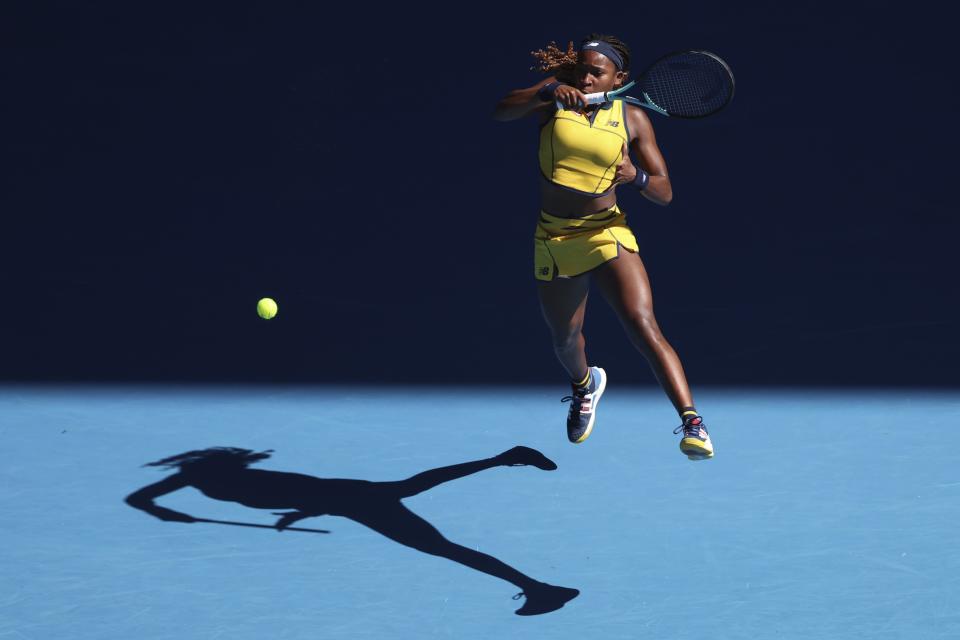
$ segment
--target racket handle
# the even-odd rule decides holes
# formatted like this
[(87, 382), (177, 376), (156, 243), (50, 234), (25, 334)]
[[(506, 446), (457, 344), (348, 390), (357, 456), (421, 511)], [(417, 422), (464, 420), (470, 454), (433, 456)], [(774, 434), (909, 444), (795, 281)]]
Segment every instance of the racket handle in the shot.
[[(597, 92), (595, 93), (585, 94), (586, 101), (585, 105), (601, 104), (608, 101), (607, 92)], [(556, 103), (558, 110), (564, 110), (563, 106), (558, 100)]]
[(595, 93), (585, 94), (586, 102), (587, 105), (596, 104), (602, 104), (608, 100), (606, 92), (599, 92)]

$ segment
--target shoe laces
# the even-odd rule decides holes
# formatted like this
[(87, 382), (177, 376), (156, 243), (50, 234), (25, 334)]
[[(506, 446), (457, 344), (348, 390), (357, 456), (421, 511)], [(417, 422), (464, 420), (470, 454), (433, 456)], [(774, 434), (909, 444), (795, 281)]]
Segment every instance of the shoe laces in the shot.
[(579, 386), (576, 384), (571, 384), (572, 395), (566, 396), (561, 399), (562, 402), (579, 400), (582, 401), (585, 397), (591, 393), (592, 380), (587, 382), (587, 386)]
[(561, 398), (561, 402), (571, 402), (571, 411), (579, 411), (586, 398), (588, 393), (588, 389), (584, 387), (579, 387), (575, 385), (571, 385), (573, 390), (572, 395), (565, 396)]
[(702, 417), (698, 415), (684, 421), (683, 424), (675, 428), (673, 432), (675, 434), (679, 434), (682, 430), (684, 437), (700, 437), (700, 429), (705, 426), (702, 421)]

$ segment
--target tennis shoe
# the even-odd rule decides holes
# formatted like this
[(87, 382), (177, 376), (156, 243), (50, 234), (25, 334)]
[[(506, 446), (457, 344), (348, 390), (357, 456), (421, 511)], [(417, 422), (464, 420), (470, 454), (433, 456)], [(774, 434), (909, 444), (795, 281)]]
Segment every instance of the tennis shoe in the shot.
[(576, 444), (584, 442), (590, 435), (594, 427), (596, 415), (596, 409), (606, 386), (607, 378), (604, 370), (599, 367), (590, 367), (590, 383), (585, 387), (572, 386), (572, 395), (564, 397), (561, 401), (571, 403), (567, 419), (567, 433), (569, 441)]
[(708, 433), (700, 415), (687, 416), (681, 425), (674, 430), (673, 434), (683, 434), (679, 445), (682, 452), (692, 461), (709, 459), (714, 457), (714, 450)]

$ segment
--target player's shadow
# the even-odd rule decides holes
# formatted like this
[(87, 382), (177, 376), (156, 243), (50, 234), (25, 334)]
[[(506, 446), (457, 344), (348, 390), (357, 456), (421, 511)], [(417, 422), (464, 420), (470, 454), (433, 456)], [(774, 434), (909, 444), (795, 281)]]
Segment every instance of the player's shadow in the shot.
[(521, 589), (526, 601), (516, 614), (534, 615), (558, 609), (579, 594), (578, 590), (546, 584), (535, 580), (493, 557), (449, 541), (432, 525), (408, 509), (401, 501), (445, 482), (498, 466), (533, 466), (545, 470), (555, 470), (557, 465), (536, 450), (519, 446), (493, 457), (429, 470), (400, 481), (379, 482), (351, 479), (327, 479), (296, 473), (251, 469), (248, 465), (270, 457), (271, 450), (257, 453), (247, 449), (217, 447), (187, 452), (144, 465), (176, 469), (175, 473), (156, 483), (143, 487), (126, 497), (126, 503), (165, 521), (182, 522), (219, 522), (198, 518), (156, 505), (155, 498), (186, 487), (193, 487), (212, 499), (236, 502), (256, 509), (286, 509), (274, 526), (281, 531), (301, 519), (323, 515), (347, 517), (399, 543), (429, 554), (444, 557), (514, 584)]

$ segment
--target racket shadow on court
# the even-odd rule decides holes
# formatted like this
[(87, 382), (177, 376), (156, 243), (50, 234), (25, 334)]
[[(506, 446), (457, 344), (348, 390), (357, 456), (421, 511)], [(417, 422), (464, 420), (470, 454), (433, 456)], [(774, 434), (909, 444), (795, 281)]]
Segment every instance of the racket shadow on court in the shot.
[[(232, 447), (216, 447), (186, 452), (144, 465), (176, 470), (173, 474), (160, 481), (141, 488), (124, 498), (127, 504), (165, 521), (188, 523), (202, 522), (323, 533), (327, 530), (295, 528), (290, 525), (306, 518), (329, 515), (349, 518), (399, 543), (431, 555), (443, 557), (514, 584), (523, 591), (514, 598), (525, 597), (525, 604), (515, 612), (519, 615), (536, 615), (556, 610), (580, 594), (578, 590), (539, 582), (491, 556), (449, 541), (428, 522), (408, 509), (401, 501), (446, 482), (499, 466), (531, 466), (548, 471), (556, 470), (556, 464), (534, 449), (518, 446), (493, 457), (429, 470), (400, 481), (378, 482), (354, 479), (331, 479), (290, 472), (250, 469), (249, 465), (270, 457), (272, 450), (260, 452)], [(154, 501), (157, 497), (191, 486), (212, 499), (234, 502), (256, 509), (284, 509), (274, 526), (203, 519), (159, 506)]]

